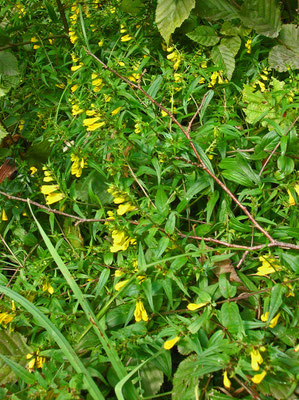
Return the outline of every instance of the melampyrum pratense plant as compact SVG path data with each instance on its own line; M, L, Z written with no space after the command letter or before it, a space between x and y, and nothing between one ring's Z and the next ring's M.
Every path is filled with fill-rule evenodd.
M273 0L226 0L92 1L28 1L9 3L1 8L0 63L1 128L0 167L1 245L0 286L0 399L170 399L174 400L223 399L297 399L298 356L296 292L298 265L298 213L299 183L296 170L298 141L296 132L298 101L298 20L293 0L283 3Z

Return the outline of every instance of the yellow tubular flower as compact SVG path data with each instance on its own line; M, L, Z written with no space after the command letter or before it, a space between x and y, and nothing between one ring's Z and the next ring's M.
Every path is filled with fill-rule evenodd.
M30 168L30 172L31 170L30 175L34 175L37 171L37 168L33 166L31 167Z
M138 300L136 303L134 315L136 322L140 322L142 320L146 322L148 321L148 316L143 304L141 300Z
M83 63L78 64L80 65L76 65L71 67L71 71L75 72L76 71L82 67L83 65Z
M125 42L129 41L133 39L132 36L131 36L128 34L121 37L121 42Z
M135 210L135 206L134 206L129 203L127 203L123 204L119 205L119 206L117 210L117 215L123 215L127 212Z
M288 188L287 192L289 196L289 205L292 206L296 204L295 201L294 197L292 195L290 190Z
M229 378L228 377L227 371L224 371L223 376L223 382L224 386L226 389L230 389L231 385L231 382Z
M187 309L191 311L194 311L202 307L203 307L208 304L208 302L205 302L201 303L192 303L188 304Z
M120 290L127 284L128 280L123 280L125 281L121 281L117 283L114 287L115 290L118 291Z
M262 266L258 268L258 272L254 275L262 276L270 274L275 272L281 268L274 257L264 256L260 256L258 260L262 262Z
M57 185L42 185L41 188L41 193L45 195L47 195L52 193L59 189L59 185L55 184Z
M247 53L251 54L249 53L251 53L251 49L252 39L248 39L245 45L245 46L247 49Z
M87 118L83 120L83 125L86 126L90 126L94 124L101 119L99 118L101 117L96 117L92 118Z
M100 122L93 124L89 126L88 126L86 130L89 131L93 131L100 128L101 127L105 125L105 122L103 121L101 122Z
M73 93L78 89L79 85L77 84L76 84L72 86L71 89L71 90Z
M250 352L251 358L251 366L254 371L258 371L260 368L259 364L261 364L263 363L263 359L258 349L254 349L254 350Z
M115 277L121 277L123 275L123 271L119 270L116 270L115 275L114 273Z
M53 204L54 203L58 202L64 198L66 196L62 193L51 193L47 195L46 200L46 204L49 205Z
M0 324L4 323L3 324L5 325L9 324L14 318L14 314L10 314L6 312L2 313L0 313Z
M261 320L262 322L266 322L268 320L269 312L265 312L267 313L261 315Z
M8 219L7 215L4 208L2 210L2 221L7 221Z
M180 339L179 335L178 337L177 335L175 338L168 340L164 342L163 347L166 350L170 350Z
M264 378L266 375L267 374L265 370L259 374L254 375L251 379L253 383L254 382L256 384L257 384L261 383Z
M119 113L122 107L117 107L119 108L114 109L111 113L113 116Z
M270 328L273 328L277 325L279 317L280 317L281 313L278 313L271 321L269 325Z

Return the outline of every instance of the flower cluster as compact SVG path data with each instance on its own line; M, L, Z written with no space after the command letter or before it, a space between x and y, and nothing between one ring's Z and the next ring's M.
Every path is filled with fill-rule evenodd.
M178 69L182 61L182 57L178 51L172 47L168 47L167 50L168 53L167 58L169 60L173 63L173 69L176 70Z
M82 157L80 158L79 156L72 153L71 156L72 165L71 168L71 174L76 176L78 178L82 175L82 171L83 169L86 165L85 159Z
M249 54L251 53L252 43L252 39L248 39L245 45L246 50L247 48L247 53Z
M137 72L140 66L139 62L138 64L137 62L136 64L132 66L133 71L134 71L128 78L129 80L133 82L137 82L139 79L141 75L139 72Z
M260 364L264 363L263 362L263 359L260 353L260 349L263 353L266 350L264 346L262 346L258 349L259 348L255 348L250 352L251 360L251 366L253 371L259 371L260 369ZM263 371L262 373L254 375L251 379L254 383L258 384L263 380L266 375L266 371Z
M128 34L126 34L121 37L121 42L125 42L129 41L133 39L133 37ZM121 24L120 29L120 33L123 34L127 32L127 31L124 26L125 25Z
M277 325L279 317L280 317L281 313L278 313L270 322L269 326L270 328L274 328ZM261 315L261 321L266 322L268 321L269 313L270 312L267 312Z
M42 290L43 292L47 291L48 293L52 295L54 293L54 289L50 283L48 282L44 282L42 286Z
M31 43L34 43L33 47L35 50L41 47L39 46L41 45L35 44L39 42L39 40L35 37L33 37L30 39Z
M142 301L137 299L134 314L134 315L136 322L140 322L142 320L146 322L148 321L148 315L145 309Z
M49 185L42 185L41 188L41 193L43 193L46 197L46 204L49 205L58 202L63 199L65 195L59 191L59 185L57 184L53 184ZM47 167L43 167L44 175L43 181L48 183L51 182L55 181L55 179L52 173Z
M3 312L1 313L0 314L0 325L3 324L5 325L3 326L5 326L11 322L13 321L15 315L7 312Z
M136 207L130 203L129 198L127 193L122 191L115 186L113 185L109 187L107 191L112 194L113 198L113 202L118 205L117 214L119 215L123 215L127 212L132 211L136 209Z
M94 86L93 91L96 93L100 91L104 85L103 82L102 77L101 79L98 73L92 73L92 85Z
M96 113L95 112L95 116L91 118L86 118L83 120L83 124L86 128L87 131L93 131L105 125L105 121L101 121L101 117L100 114ZM86 113L88 116L88 111ZM93 110L92 111L93 113Z
M113 253L126 250L129 246L130 245L134 245L136 244L136 240L127 236L126 232L122 230L120 230L114 229L111 234L113 242L112 246L110 247L110 251Z
M218 71L214 71L211 76L210 78L210 82L208 86L209 87L214 87L217 82L218 79L218 84L220 84L224 83L223 77L222 75L223 71L221 69L218 73Z
M258 267L258 269L256 275L261 276L263 276L276 272L281 269L281 266L278 264L276 259L270 256L260 256L259 259L260 262L262 262L262 266Z
M26 359L29 360L30 360L27 365L28 370L29 372L33 372L34 368L35 365L37 369L38 368L42 368L42 367L46 360L45 361L45 357L39 356L39 351L34 352L36 353L29 353L26 355Z

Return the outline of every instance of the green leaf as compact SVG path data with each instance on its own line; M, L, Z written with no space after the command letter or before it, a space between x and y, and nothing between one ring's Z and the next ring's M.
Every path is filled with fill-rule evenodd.
M222 39L220 44L226 46L231 52L234 56L236 56L240 48L241 44L241 40L239 36L235 36L228 38L224 38Z
M143 391L143 396L149 396L147 397L153 396L158 393L163 383L164 379L164 375L162 371L158 368L156 367L154 363L147 363L147 364L143 366L140 370L141 384L141 386L144 392Z
M299 27L293 24L285 24L284 26L283 24L279 35L281 40L286 47L291 50L298 54L299 52Z
M214 63L221 68L228 79L231 79L233 72L235 68L235 60L233 52L223 44L219 44L221 45L216 46L212 49L211 56Z
M194 374L194 364L198 357L194 354L192 354L186 358L182 361L180 363L174 375L173 379L172 400L196 400L195 393L195 389L198 384L199 374Z
M9 52L5 51L1 51L3 52L0 52L0 75L14 76L19 75L19 74L18 62L15 56Z
M287 289L280 284L277 284L272 288L271 293L270 304L269 309L269 313L268 317L267 324L268 325L274 317L278 311L282 303L282 297L284 293Z
M277 160L277 165L280 171L284 173L286 175L288 175L292 173L294 169L294 161L292 158L284 156L280 156Z
M147 90L147 93L153 98L155 98L160 88L163 81L163 77L160 75L159 75L150 86Z
M220 39L216 34L214 29L213 28L209 26L203 25L204 26L199 26L193 31L187 34L188 37L194 41L202 45L207 46L213 46L218 43Z
M244 159L240 157L235 158L226 158L222 160L219 164L220 169L221 168L225 170L222 173L225 178L229 180L233 181L244 186L251 187L260 183L260 178L252 169L248 162Z
M2 125L0 123L0 144L2 140L2 139L6 137L8 134L8 132L4 129Z
M283 45L276 45L270 50L269 55L269 66L279 71L280 72L284 72L288 70L288 68L297 69L299 68L299 58L298 53L296 53L285 46Z
M239 312L239 309L237 304L232 302L227 302L222 305L220 315L220 319L223 326L228 329L228 330L232 335L236 335L237 337L241 337L244 333L243 322Z
M122 0L121 4L120 6L122 10L128 13L133 15L137 15L145 6L143 2L140 0Z
M169 208L167 203L168 199L164 190L162 186L160 187L159 187L157 191L155 200L155 204L159 212L162 213L168 210Z
M195 317L194 321L188 326L188 330L193 334L197 333L198 331L206 321L210 318L211 312L211 307L206 307L203 312L200 316Z
M0 385L4 385L9 383L13 383L17 381L18 374L16 374L16 368L11 368L13 364L13 366L17 365L23 368L26 364L26 354L30 353L31 351L30 347L26 343L26 338L18 332L10 332L9 330L1 329L0 332L0 355L2 355L0 362ZM7 361L7 359L11 361L12 365Z
M219 193L216 189L211 195L207 204L207 214L206 221L207 223L210 222L210 219L214 209L216 203L219 197Z
M226 275L224 274L220 274L219 277L219 288L221 293L223 297L227 298L231 298L235 296L236 294L237 289L236 287L231 285L226 277Z
M171 212L165 225L165 232L169 234L172 234L174 232L176 220L176 212L172 211L174 212Z
M89 373L81 361L78 357L69 343L61 333L51 321L35 306L25 298L17 293L6 287L0 285L0 292L8 296L27 310L38 321L39 325L46 329L48 333L56 342L62 350L72 366L76 372L83 374L84 379L87 389L94 400L105 400L101 392L91 377Z
M201 111L200 112L200 123L202 123L202 121L208 106L214 95L214 91L213 90L209 90L206 94L202 107Z
M178 27L187 19L191 11L195 6L195 0L158 0L158 5L157 3L155 22L157 23L158 29L160 33L164 40L168 43L171 35L175 30Z
M242 21L245 25L255 29L257 33L273 38L278 36L279 32L281 28L281 20L280 9L275 0L246 0L241 7L240 17Z
M37 380L36 379L32 374L23 367L11 359L7 357L0 353L0 358L8 365L18 378L19 378L28 384L31 385L35 384ZM1 379L0 382L3 384ZM3 372L3 371L4 370L0 371Z
M230 2L226 0L198 0L196 6L196 11L200 18L207 18L215 20L222 19L226 20L230 20L235 18L239 18L239 13L237 8Z

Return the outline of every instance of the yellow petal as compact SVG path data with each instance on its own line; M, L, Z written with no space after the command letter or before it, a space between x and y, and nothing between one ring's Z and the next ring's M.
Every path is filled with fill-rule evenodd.
M170 350L180 339L179 335L178 337L177 335L175 338L168 340L164 342L163 347L166 350Z
M227 371L224 371L223 376L223 383L225 387L225 388L230 389L231 385L231 382L228 377Z
M117 107L119 108L114 109L111 113L113 116L120 112L120 111L122 107Z
M269 312L265 312L267 313L261 315L261 320L262 322L266 322L268 320Z
M7 221L8 219L7 215L4 208L2 210L2 221Z
M266 375L267 374L265 370L259 374L254 375L251 379L253 383L254 382L256 384L258 384L263 380Z
M192 303L188 304L187 308L189 309L187 310L193 311L205 306L206 305L210 302L204 302L202 303Z
M78 89L79 85L77 84L76 84L72 86L71 89L71 90L73 93Z
M270 328L273 328L277 325L279 317L280 317L281 313L278 313L271 321L269 325Z
M49 284L47 289L49 294L53 294L54 292L54 288Z
M54 192L59 189L59 185L42 185L41 188L41 193L46 194L44 195L50 194Z
M30 172L31 170L30 174L33 175L37 172L37 168L33 166L31 167L30 168Z
M33 369L33 368L35 364L35 358L33 358L29 361L28 365L28 369L31 369L29 370Z
M92 118L87 118L83 120L83 124L84 126L88 126L92 125L101 119L99 118L101 117L96 117Z
M135 210L135 206L134 206L129 203L124 203L126 204L120 204L118 207L117 211L117 215L122 215L126 213L127 212Z
M91 125L87 127L87 131L93 131L100 128L101 127L105 125L105 123L103 120L102 122L96 123Z
M118 291L120 290L127 284L128 280L123 280L125 281L121 281L117 283L114 287L115 290Z
M294 197L292 195L290 190L288 188L287 192L289 196L289 205L292 206L296 204L295 201Z
M254 349L254 350L250 352L251 358L251 366L254 371L258 371L260 368L259 363L260 365L263 361L263 359L258 349Z
M62 193L49 193L51 194L47 195L46 200L46 204L49 205L53 204L54 203L58 202L64 198L66 196Z

